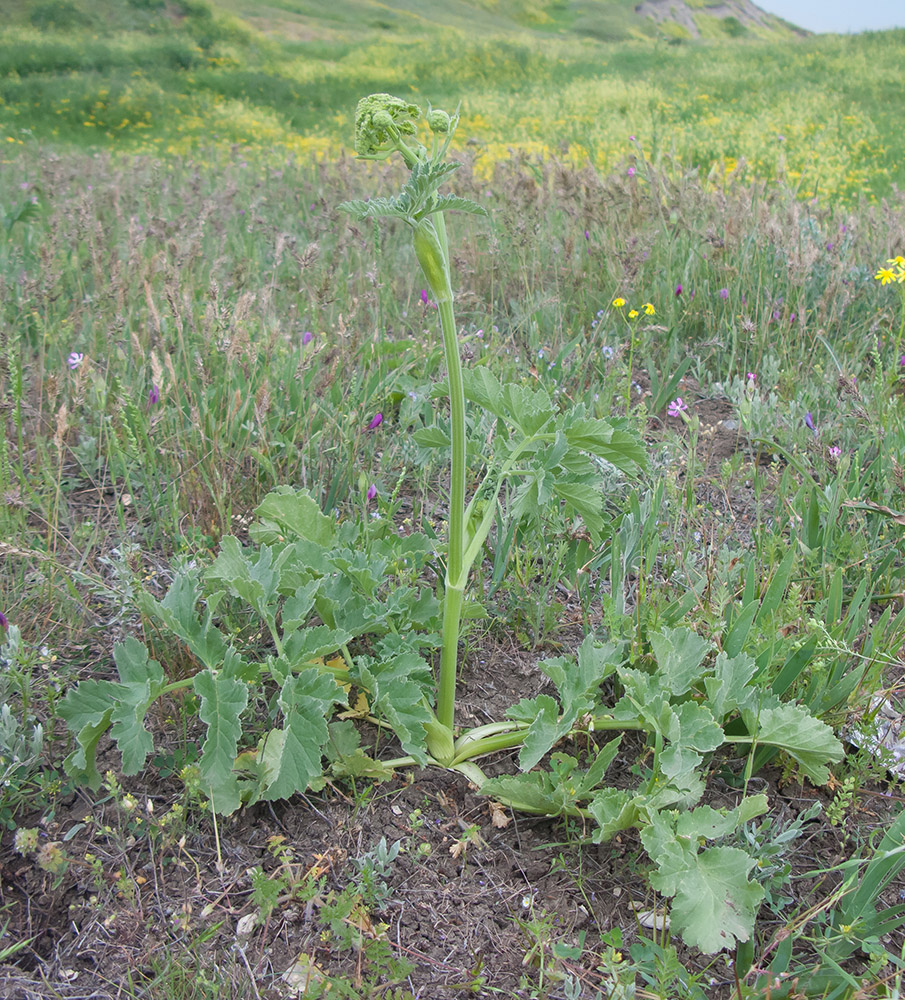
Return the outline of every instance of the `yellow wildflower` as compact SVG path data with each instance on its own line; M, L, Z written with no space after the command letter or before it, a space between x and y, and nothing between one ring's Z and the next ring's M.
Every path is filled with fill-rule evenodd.
M875 280L881 281L881 285L885 285L896 280L896 275L890 268L880 268L875 275Z
M638 310L633 309L628 313L629 319L633 319L637 318L639 314Z
M648 302L649 303L645 303L643 307L646 314L649 315L655 315L655 308L652 303Z
M612 305L616 308L620 308L624 307L626 303L624 299L620 297L618 297L613 300Z
M901 268L905 266L905 257L898 255L895 257L887 260L887 263L896 265Z

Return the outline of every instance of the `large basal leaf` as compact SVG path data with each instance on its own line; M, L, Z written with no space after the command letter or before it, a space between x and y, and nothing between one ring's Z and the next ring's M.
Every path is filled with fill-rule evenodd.
M186 568L178 571L163 600L159 602L146 592L138 595L140 609L151 618L155 618L169 631L186 643L191 652L209 669L218 669L226 654L227 645L221 633L212 625L210 612L199 613L197 606L201 598L201 589L198 569Z
M321 583L321 579L316 579L296 588L295 592L286 598L281 611L281 628L285 636L302 627L308 619L314 606L314 601Z
M680 933L685 943L709 954L734 947L737 941L746 942L752 934L758 908L765 895L762 885L749 880L748 875L756 861L742 850L730 847L710 847L689 859L685 852L663 852L657 862L663 869L650 875L651 885L666 896L675 896L669 911L673 929Z
M554 698L547 695L540 695L533 700L520 702L518 707L523 709L532 704L532 721L519 754L519 766L523 771L527 771L537 764L552 747L571 730L571 722L560 720L560 707Z
M558 816L562 810L562 799L548 772L541 771L528 774L512 775L489 779L482 784L481 793L499 800L520 811L541 815Z
M114 658L122 682L118 687L115 704L110 718L112 723L111 736L116 742L122 756L123 775L135 775L143 769L147 757L153 749L153 739L143 724L149 707L159 696L167 681L158 662L149 659L146 647L136 639L130 637L114 647Z
M78 683L74 688L70 688L60 703L58 710L60 717L64 719L71 731L78 732L85 726L98 724L102 718L110 712L116 701L120 685L113 681L105 680L86 679Z
M335 652L352 638L352 633L344 630L332 629L325 626L313 626L293 632L285 642L283 659L294 669L319 657Z
M842 744L836 739L831 728L811 715L802 707L792 704L783 704L778 707L762 708L758 713L751 709L743 711L743 718L750 733L760 745L771 745L779 748L794 758L808 778L817 785L825 784L829 779L828 762L838 762L845 756Z
M286 679L280 694L279 703L284 719L283 729L273 731L266 737L261 757L266 777L266 798L274 800L288 797L297 792L305 791L313 779L321 776L323 751L328 739L327 720L331 714L335 702L344 700L344 694L333 679L310 668Z
M577 759L566 754L556 753L551 756L551 770L498 778L487 781L481 787L481 793L502 800L514 808L553 816L563 814L580 815L580 802L588 798L591 791L599 782L618 750L619 739L610 742L597 756L589 769L585 771L579 768Z
M273 553L269 546L264 545L259 549L243 549L235 537L228 536L222 539L218 556L205 575L208 580L219 582L227 592L243 600L258 611L262 611L277 596L280 579L279 566L274 564Z
M644 798L626 789L606 788L595 795L587 808L599 826L592 834L593 843L602 843L621 831L637 825Z
M381 663L361 656L355 660L356 671L369 695L370 705L390 722L406 753L423 765L428 762L425 726L433 721L433 715L425 704L432 687L432 678L429 666L418 654L406 652Z
M600 684L614 672L623 659L624 644L616 642L600 643L589 635L579 648L576 658L562 657L541 661L539 667L556 685L565 714L575 719L579 713L586 711L597 703Z
M148 707L159 695L165 684L165 678L159 663L149 659L145 646L133 637L114 647L114 656L121 682L87 679L68 691L60 705L59 714L77 736L78 748L63 762L67 773L96 790L102 782L95 765L96 748L101 737L112 722L111 736L116 740L123 758L123 772L128 775L138 773L144 765L147 755L153 748L151 736L144 727L144 720Z
M586 797L601 783L606 772L615 759L622 742L622 734L610 740L601 748L587 772L582 777L578 791L581 796Z
M687 812L680 813L676 820L675 831L677 836L689 838L696 841L702 838L712 840L728 836L745 823L767 812L768 808L767 796L763 794L745 797L735 809L723 811L704 805Z
M249 536L254 542L272 544L279 541L306 540L327 549L333 541L336 529L334 521L322 513L317 503L306 490L296 490L286 485L280 485L270 492L256 509L257 522L249 528Z
M669 704L670 694L658 674L652 674L632 667L619 667L617 673L625 691L611 712L616 720L628 722L639 722L655 730L659 729L663 708Z
M670 743L660 755L660 766L663 772L677 788L687 788L703 755L718 748L724 741L724 732L716 723L707 707L692 702L666 709L661 720L661 730Z
M701 665L712 645L689 629L682 627L672 629L668 628L650 635L650 641L657 663L657 670L663 680L665 686L675 697L684 694L706 673Z
M752 699L758 697L759 692L748 685L757 669L754 659L744 652L730 658L724 651L716 657L713 670L713 676L704 678L704 686L708 696L707 700L714 717L721 722L727 715L747 705Z
M230 813L240 806L239 786L233 767L242 730L241 717L247 705L248 687L239 680L209 671L201 671L193 679L193 686L201 701L199 716L208 728L199 763L203 787L210 792L214 810L220 813Z
M86 722L77 731L77 748L65 758L63 764L65 772L79 782L88 786L91 790L96 791L101 787L102 779L96 767L96 752L99 741L109 727L113 709L108 701L106 710L96 717L94 722Z
M598 644L590 635L579 649L577 657L561 657L542 661L539 668L556 684L561 701L561 706L548 695L541 695L536 698L519 702L508 714L517 721L527 721L531 723L519 756L519 765L522 770L530 770L554 745L571 731L579 715L592 709L598 701L598 689L603 680L613 672L621 658L621 644Z

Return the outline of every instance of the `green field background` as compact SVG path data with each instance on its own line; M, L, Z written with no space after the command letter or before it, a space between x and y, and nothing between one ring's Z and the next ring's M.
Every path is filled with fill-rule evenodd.
M351 148L351 115L359 96L382 90L443 107L461 106L460 142L470 149L487 175L514 150L608 171L626 170L640 153L720 186L727 177L787 183L802 196L851 200L882 197L905 185L902 114L905 103L905 31L801 38L777 22L776 30L732 39L702 10L703 41L689 42L667 24L633 23L630 5L504 2L459 5L411 1L407 6L341 2L328 7L289 0L278 7L234 1L215 8L195 1L163 6L154 0L62 0L41 4L18 1L0 35L0 143L5 162L30 148L99 147L123 154L214 156L215 151L279 158L334 158Z

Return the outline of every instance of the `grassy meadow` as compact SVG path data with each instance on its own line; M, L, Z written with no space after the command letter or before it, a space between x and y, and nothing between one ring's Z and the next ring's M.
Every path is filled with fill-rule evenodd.
M0 979L23 996L168 998L384 997L714 998L899 996L904 965L900 776L893 747L902 692L905 446L905 162L899 112L905 32L801 38L780 23L766 37L681 39L612 4L590 28L575 5L501 4L394 7L381 15L338 1L331 19L299 0L276 6L17 1L0 33L0 697ZM726 952L696 948L668 930L669 890L653 892L651 837L632 828L594 846L586 814L564 808L558 820L491 809L461 775L436 768L400 773L335 768L300 794L214 817L201 764L209 703L186 686L204 661L189 619L202 606L246 659L270 663L279 647L257 617L210 589L183 614L163 596L184 574L209 570L230 535L255 550L255 510L276 486L304 489L371 553L395 536L425 538L419 573L393 563L368 597L442 580L450 473L443 447L448 428L439 319L403 221L355 222L336 205L398 190L409 171L353 157L352 120L358 97L379 90L461 111L450 189L489 215L447 215L462 364L630 433L643 442L648 464L630 475L608 465L595 529L564 509L507 521L523 497L511 486L475 565L471 589L480 602L462 635L463 712L479 723L551 688L536 662L573 651L587 635L623 643L638 672L653 671L652 635L688 628L718 657L748 657L752 687L800 707L846 743L827 781L787 731L788 753L762 746L698 754L709 803L728 811L750 792L768 794L769 814L740 824L714 850L747 852L760 906L752 939ZM74 740L65 698L78 682L116 678L112 655L134 636L146 643L172 692L148 710L146 766L133 774L103 731ZM477 486L498 424L473 401L468 410L469 491ZM278 686L253 692L240 770L282 705ZM623 774L654 778L662 744L626 741ZM599 738L587 724L556 746L589 760ZM726 704L706 679L687 691L685 706ZM80 761L97 751L98 785L80 783ZM380 643L371 636L347 643L366 660ZM482 41L465 40L468 15L487 29ZM493 775L516 772L515 757L500 753ZM343 671L330 651L316 654L322 670Z
M482 7L476 12L481 36L466 32L454 6L426 3L389 23L358 18L338 4L331 18L288 4L270 17L254 6L253 26L231 14L189 2L182 17L169 16L161 4L62 1L42 5L24 4L0 33L0 138L7 156L28 143L89 147L125 154L206 156L214 149L271 154L275 162L288 156L334 158L350 146L349 110L364 93L387 91L445 107L461 106L460 140L482 158L485 176L511 148L611 172L637 153L632 136L649 159L671 158L719 187L729 174L789 185L804 197L877 198L905 181L898 126L903 33L798 38L779 24L766 39L720 40L695 45L641 25L628 32L629 13L616 4L602 5L601 24L621 24L622 30L594 27L609 43L583 32L579 23L532 25L498 16L481 23Z

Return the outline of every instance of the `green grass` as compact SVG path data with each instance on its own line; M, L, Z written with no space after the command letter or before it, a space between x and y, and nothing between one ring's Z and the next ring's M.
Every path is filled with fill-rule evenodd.
M393 8L390 28L370 26L360 4L331 4L329 17L302 4L256 8L252 24L199 3L184 5L183 17L170 8L81 3L79 23L35 25L34 5L22 5L0 35L0 139L8 156L28 141L107 148L117 153L196 153L234 145L271 148L275 157L332 155L349 146L348 110L362 93L386 90L463 108L462 139L483 152L486 173L511 147L542 154L564 151L573 163L591 162L601 171L627 165L635 151L627 138L636 134L647 156L675 158L675 170L694 169L718 185L732 169L744 169L748 178L789 183L803 196L878 197L905 183L894 95L901 75L903 32L859 36L729 41L670 45L664 37L601 42L574 27L585 14L571 7L555 7L570 24L553 32L519 24L511 6L474 10L474 5ZM462 30L466 14L482 27L480 42ZM617 7L593 9L628 24L629 14Z

